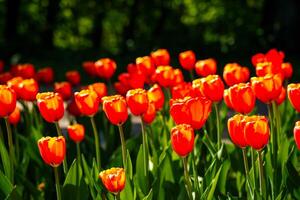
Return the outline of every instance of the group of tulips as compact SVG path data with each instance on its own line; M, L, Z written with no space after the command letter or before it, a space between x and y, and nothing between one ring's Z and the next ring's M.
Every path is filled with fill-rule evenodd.
M149 162L148 137L145 131L145 126L153 122L157 114L163 115L165 119L168 112L175 123L174 127L170 130L170 140L173 150L182 158L187 195L190 199L194 198L194 193L188 170L187 156L194 150L194 130L206 129L205 125L213 107L216 115L217 136L216 145L218 149L222 148L223 142L223 133L220 128L219 107L223 98L227 107L238 113L227 120L228 132L232 142L243 151L246 179L249 179L249 168L247 158L247 149L256 150L258 154L259 166L260 193L263 197L264 177L263 150L271 139L272 154L276 157L276 146L280 140L278 128L279 115L277 107L284 102L287 93L290 103L300 113L300 83L286 84L288 79L292 77L293 69L290 63L283 62L284 58L283 52L272 49L265 54L260 53L253 56L251 61L255 68L257 76L250 78L250 70L237 63L226 64L223 73L223 80L217 73L217 61L211 58L197 61L195 53L191 50L180 53L178 58L183 70L187 70L190 74L190 82L184 81L182 69L170 67L170 55L166 49L160 49L147 56L137 58L135 62L127 65L127 72L119 74L117 82L111 85L111 79L115 72L117 65L112 59L103 58L95 62L89 61L83 63L83 68L90 77L105 79L106 83L99 82L82 87L80 73L75 70L66 73L66 81L53 83L54 73L51 67L42 68L37 72L32 64L21 64L12 66L10 71L0 73L0 101L0 117L5 119L7 129L9 150L12 166L14 166L14 145L10 124L16 125L20 120L20 110L17 101L22 102L23 106L30 102L37 106L41 116L45 121L56 124L58 137L44 137L37 141L40 154L45 163L53 167L55 174L57 194L57 199L61 199L59 175L57 168L63 163L64 174L68 172L66 141L58 122L64 117L66 109L71 116L86 116L90 118L94 136L96 161L98 168L102 170L99 140L99 135L94 117L99 110L103 110L109 122L119 128L123 162L123 166L119 166L100 172L99 176L106 189L115 195L115 198L120 198L120 193L125 187L127 161L126 158L127 154L126 143L122 126L128 118L128 112L140 119L142 134L142 142L145 180L149 172ZM77 158L80 163L80 142L84 141L85 127L74 120L67 128L68 137L77 144ZM267 105L269 109L269 116L249 115L255 107L257 99ZM295 125L294 131L295 141L300 150L300 120ZM48 89L53 86L54 92L39 92L39 84L46 84ZM250 194L253 194L253 186L247 181ZM194 71L202 78L194 79ZM67 109L63 103L67 101ZM12 174L12 184L15 179Z

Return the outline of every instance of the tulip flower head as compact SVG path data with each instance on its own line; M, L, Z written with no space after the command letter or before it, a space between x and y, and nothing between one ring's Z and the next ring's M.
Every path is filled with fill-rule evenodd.
M223 76L223 77L225 81L228 86L232 86L232 85L240 83L244 83L248 81L250 74L249 70L247 67L243 67L241 66L237 63L229 63L224 67Z
M77 143L82 141L84 139L85 133L85 129L83 125L79 124L72 124L74 125L69 125L67 128L67 129L70 139Z
M193 149L194 147L194 131L192 127L190 125L186 124L179 124L171 129L171 142L173 150L180 156L183 157L187 156Z
M93 77L97 75L96 74L95 63L92 61L87 61L83 62L82 66L85 72L89 75Z
M156 111L154 102L150 101L149 102L147 110L142 116L143 121L147 124L151 124L155 118L156 114Z
M66 73L65 75L68 82L75 86L80 84L81 78L80 73L76 70L72 70L67 72Z
M98 111L99 109L99 105L100 101L97 94L94 90L85 89L78 92L77 91L74 95L77 106L82 114L87 116L91 116L95 115Z
M203 60L196 61L195 68L196 72L199 76L206 77L206 76L216 74L217 68L217 63L215 59L211 58Z
M68 82L58 82L54 83L54 90L55 92L60 94L62 96L63 100L69 100L72 95L72 87L70 83Z
M95 62L95 70L97 75L101 78L110 79L113 75L115 72L117 67L116 62L109 58L102 58Z
M127 104L131 111L133 115L141 115L147 112L149 100L148 97L146 90L139 88L137 89L129 90L126 95L126 98Z
M286 89L283 87L282 86L281 92L277 99L275 100L277 105L279 105L283 103L286 98Z
M145 57L140 57L136 58L136 64L137 70L142 72L143 74L147 76L151 76L154 72L155 70L155 66L154 62L150 56L143 56Z
M196 60L196 56L194 52L190 50L182 52L179 55L179 61L182 67L186 70L192 70L194 68Z
M124 168L112 168L101 172L100 171L99 177L107 190L115 195L119 194L123 189L124 189L126 180Z
M247 143L245 139L244 132L245 121L242 120L246 117L242 116L244 115L238 114L230 118L229 119L227 124L228 128L228 132L231 139L233 143L241 148L243 148L247 146Z
M154 81L158 83L160 86L165 87L169 87L173 85L175 77L174 70L171 66L158 66L153 76Z
M38 84L35 79L23 79L18 85L17 93L19 98L26 101L34 101L39 90L39 88Z
M150 55L154 62L156 66L166 66L170 64L170 56L169 52L165 49L159 49L151 53L151 55Z
M128 116L127 105L126 101L124 97L120 95L116 95L112 96L107 96L102 98L103 104L103 110L105 113L108 119L112 124L117 125L121 125L127 120Z
M44 68L43 68L39 70L38 71L36 75L37 80L42 83L49 84L53 82L54 78L54 72L52 68L50 67L46 67Z
M173 87L172 86L171 92L173 100L174 99L183 98L187 96L191 96L191 97L195 96L195 93L191 83L188 83L184 82L182 83L177 85Z
M12 74L9 72L3 72L5 73L0 73L0 84L6 84L7 82L8 81L13 78Z
M16 92L17 96L19 96L19 93L22 91L19 91L19 86L18 88L19 83L21 83L24 79L22 77L18 76L16 77L15 77L7 81L7 85L11 88Z
M300 112L300 83L293 83L288 85L288 97L290 101L290 102L295 109L299 112Z
M103 83L102 83L98 82L100 83L95 83L88 86L88 89L93 90L97 93L100 103L102 100L101 101L102 97L103 97L107 95L107 88L105 84Z
M284 78L288 79L292 77L293 72L293 68L291 63L287 62L286 63L282 63L281 67L284 77Z
M14 111L9 115L8 119L10 124L17 125L20 121L21 117L20 113L20 109L16 106Z
M35 77L35 69L33 65L29 63L25 63L27 64L20 64L16 65L11 68L11 72L14 77L19 76L25 79L30 79Z
M38 93L36 97L37 101L37 105L42 116L46 121L51 123L56 122L61 119L64 115L64 107L63 100L60 94L51 92L46 92L44 93Z
M67 110L69 113L70 114L76 117L81 115L81 113L75 101L75 100L74 96L69 102L67 106Z
M300 150L300 121L297 121L294 128L294 136L295 142L297 146L298 150Z
M164 94L161 88L158 84L154 84L148 91L148 93L147 91L149 101L153 102L155 106L155 108L157 111L162 109L163 105L164 105L164 101L165 99Z
M63 161L65 157L66 152L66 148L65 139L63 136L58 136L60 137L44 137L38 140L38 146L40 154L45 163L53 167L58 167Z
M0 118L7 117L12 113L14 112L16 105L16 94L14 90L9 87L5 85L0 85Z

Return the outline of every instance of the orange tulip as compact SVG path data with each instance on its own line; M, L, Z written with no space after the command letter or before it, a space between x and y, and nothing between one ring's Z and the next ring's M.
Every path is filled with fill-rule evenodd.
M283 103L286 98L286 90L283 86L281 89L281 92L277 99L275 99L277 105L279 105Z
M199 90L202 95L205 96L212 101L218 101L222 100L223 96L224 89L224 85L221 79L218 75L208 75L208 76L203 78L194 80L193 83L193 87L195 90Z
M75 86L80 84L81 78L80 74L79 72L75 70L71 70L71 71L66 72L65 76L66 76L67 81L73 85L75 85Z
M105 84L103 83L102 83L98 82L100 83L95 83L88 86L88 89L93 90L97 93L100 103L102 100L101 101L102 97L103 97L107 95L107 88Z
M19 93L22 91L19 91L19 86L18 88L19 83L21 83L24 79L22 77L18 76L19 77L15 77L11 79L8 81L7 80L7 85L15 91L17 95L17 97L19 97Z
M244 120L245 125L244 132L245 139L248 145L257 150L261 150L268 143L270 135L270 129L269 131L268 121L266 117L264 116L252 116L248 117L245 117Z
M67 129L70 139L77 143L82 141L84 139L85 133L85 129L83 125L79 124L72 124L74 125L69 125L67 128Z
M56 82L54 85L54 91L60 94L64 100L69 100L72 95L72 87L70 83L68 82Z
M79 92L75 92L74 97L75 97L75 101L80 111L83 115L92 116L96 114L98 112L99 106L100 101L97 94L94 90L84 89Z
M247 146L247 143L245 139L244 132L245 121L244 123L243 119L246 117L242 116L244 115L238 114L228 119L227 127L228 125L228 132L231 139L233 143L241 148L243 148Z
M82 66L85 72L89 75L93 77L97 75L96 74L95 63L92 61L87 61L83 62Z
M165 49L159 49L151 53L151 57L153 60L156 66L165 66L170 64L170 56L169 52Z
M254 92L257 98L261 101L265 103L269 103L272 101L277 99L281 92L282 84L282 76L278 74L274 75L269 75L269 74L263 77L252 77L251 80L251 84Z
M0 116L1 118L9 116L10 114L14 112L16 105L16 94L14 90L9 87L5 85L0 85Z
M43 93L38 93L36 97L37 101L37 105L42 116L46 121L52 123L52 122L56 122L61 119L64 115L64 107L63 100L60 94L51 92L47 92Z
M69 102L67 106L67 110L69 113L70 114L76 117L81 115L81 113L75 101L75 98L73 97L70 102Z
M288 97L290 101L290 102L295 109L299 112L300 112L300 83L293 83L288 85Z
M109 58L102 58L95 62L95 70L97 75L101 78L110 79L113 75L115 72L117 67L116 62Z
M177 85L173 87L172 86L171 92L173 100L174 99L183 98L187 96L191 96L191 97L195 96L195 93L191 83L188 83L184 82L182 83Z
M126 180L124 168L112 168L101 172L100 171L99 177L101 180L106 189L110 192L116 195L118 194L124 189Z
M136 58L136 64L137 70L141 71L145 76L150 76L154 73L155 69L155 66L154 62L150 56L143 56L145 57L140 57Z
M155 118L156 114L156 111L154 102L149 101L149 102L147 110L142 116L143 121L148 124L151 124Z
M293 73L293 68L291 63L287 62L286 63L282 63L281 68L283 72L284 78L288 79L291 78L291 77Z
M148 98L147 93L144 89L139 88L137 89L129 90L126 95L126 98L127 104L131 111L133 115L140 115L145 114L148 108L148 102L149 102Z
M194 68L196 60L196 56L194 52L190 50L182 52L179 55L179 61L182 67L186 70L192 70Z
M3 72L5 73L1 73L0 76L0 84L6 84L7 82L8 81L13 78L12 74L9 72Z
M300 121L297 121L294 128L294 136L295 142L297 146L298 150L300 150Z
M164 104L164 100L165 100L163 91L162 90L159 85L155 84L148 90L148 93L147 91L149 101L154 103L155 107L155 108L157 111L162 109L162 108Z
M20 121L21 117L20 115L20 111L18 107L16 106L14 111L9 115L8 119L10 124L17 125Z
M156 70L155 71L154 78L153 76L154 81L155 81L160 85L164 87L169 87L173 85L175 77L174 73L174 69L170 66L158 66Z
M63 161L65 157L66 152L66 148L65 139L63 136L58 136L60 137L44 137L38 140L38 146L41 156L45 163L53 167L58 167Z
M192 127L190 125L186 124L179 124L171 129L171 142L173 150L180 156L183 157L187 156L193 149L194 147L194 131Z
M235 84L247 82L249 78L250 74L249 70L247 67L243 67L241 66L237 63L229 63L224 67L223 76L223 77L225 81L228 86L231 86Z
M174 69L173 73L174 71L174 78L171 86L174 86L183 82L184 82L184 79L182 71L179 69Z
M172 118L175 122L177 124L189 124L195 129L199 129L203 126L207 119L211 111L211 106L212 102L206 98L204 97L184 97L186 98L173 100L172 98L170 101L170 114Z
M115 95L113 96L107 96L102 98L103 104L103 110L105 113L108 119L112 124L117 125L121 125L126 121L128 117L127 104L125 98L120 95Z
M196 61L195 67L196 73L200 76L207 77L205 76L216 74L217 68L217 63L215 59L211 58L203 60Z
M46 67L44 68L43 68L39 70L38 71L36 75L37 80L42 83L49 84L53 82L54 78L54 72L52 68L50 67Z
M250 113L252 111L255 106L255 95L249 83L241 83L235 85L224 91L224 100L226 104L229 108L231 108L237 112L244 114Z
M19 83L18 86L17 93L19 98L26 101L34 101L39 90L39 88L38 83L34 80L36 79L25 79Z
M11 68L11 72L14 77L19 76L25 79L27 79L34 78L35 76L35 69L33 65L28 63L26 64L20 64L16 65Z

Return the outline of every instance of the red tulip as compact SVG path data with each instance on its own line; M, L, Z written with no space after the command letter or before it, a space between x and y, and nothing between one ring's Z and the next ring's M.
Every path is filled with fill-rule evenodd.
M149 101L149 102L147 110L142 116L143 121L148 124L151 124L155 118L156 114L156 111L154 102Z
M14 111L9 115L8 119L10 124L17 125L20 121L21 117L19 108L16 106Z
M150 76L154 73L155 69L155 65L154 62L150 56L145 56L143 57L138 57L136 60L136 66L138 70L142 72L145 76Z
M100 102L102 102L102 99L101 101L102 97L103 97L107 95L107 88L105 84L103 83L98 82L100 83L95 83L88 86L88 89L95 91L97 94Z
M43 68L39 70L38 71L36 75L37 80L42 83L49 84L53 82L54 78L54 72L52 68L50 67L46 67L44 68Z
M147 93L144 89L139 89L141 88L137 89L129 90L126 95L126 98L127 104L130 109L133 115L141 115L147 112L149 102L148 98Z
M196 61L195 68L196 72L199 76L206 77L206 76L216 74L217 68L217 63L215 59L211 58L203 60Z
M8 81L13 78L13 77L10 72L3 72L5 73L1 73L0 76L0 84L6 84L7 82Z
M174 73L174 69L170 66L158 66L156 70L153 78L155 82L156 82L160 85L164 87L169 87L173 85L175 77Z
M179 61L182 67L186 70L192 70L194 68L196 60L196 56L194 52L190 50L182 52L179 55Z
M82 65L85 72L89 75L93 77L97 75L96 74L95 63L92 61L84 61Z
M63 100L67 100L71 98L72 94L72 87L70 83L68 82L56 82L54 85L54 91L58 93L62 96Z
M186 124L179 124L171 129L171 142L173 150L180 156L183 157L187 156L193 150L194 146L194 131L192 127L190 125Z
M286 63L282 63L281 68L283 72L285 78L287 79L291 78L291 77L293 73L293 68L291 63L287 62Z
M67 129L70 139L77 143L82 141L84 138L85 133L85 129L83 125L79 124L72 124L74 125L69 125L67 128Z
M18 85L17 93L19 98L26 101L32 101L36 100L36 96L39 90L39 88L38 83L34 80L36 79L23 79Z
M75 97L75 101L79 109L82 114L87 116L91 116L95 115L98 111L99 109L99 105L100 101L96 92L92 90L86 89L84 89L79 92L75 92L74 97Z
M67 110L69 113L70 114L76 117L81 115L81 113L75 101L74 96L68 104L67 109Z
M112 168L104 171L103 171L99 174L99 178L100 178L103 184L108 191L116 195L118 194L124 189L126 180L124 168Z
M243 148L247 146L247 143L245 139L244 132L245 121L243 121L245 117L243 115L239 114L237 114L230 118L229 119L227 124L228 128L228 132L231 139L233 143L241 148Z
M155 107L155 108L157 111L162 109L162 108L164 104L164 100L165 100L163 91L162 90L159 85L155 84L148 90L148 93L147 91L149 101L154 103Z
M294 128L294 136L295 142L297 146L298 150L300 150L300 121L297 121Z
M80 84L81 78L80 73L78 71L74 70L66 72L66 78L68 82L75 86Z
M28 63L26 64L19 64L15 66L14 65L11 69L11 72L14 77L19 76L25 79L27 79L34 78L35 76L35 69L33 65Z
M278 105L282 104L286 98L286 90L283 86L281 89L281 92L277 99L275 100L277 104Z
M170 64L170 57L169 52L165 49L159 49L151 53L151 57L153 60L156 66L165 66Z
M102 58L95 62L95 70L97 75L102 78L109 79L112 77L115 72L117 67L116 62L109 58Z
M115 125L121 125L126 121L128 117L127 104L125 98L120 95L116 95L112 96L107 96L102 98L103 104L103 110L105 113L110 122Z
M224 67L223 76L223 77L225 81L228 86L231 86L235 84L247 82L249 78L250 74L250 73L247 67L243 67L241 66L237 63L229 63Z
M287 92L288 90L288 97L290 101L290 102L295 109L299 112L300 112L300 83L291 83L293 84L289 84L288 87Z
M14 112L16 105L16 94L14 90L9 87L5 85L0 85L0 118L7 117L12 113Z
M191 83L188 83L184 82L182 83L177 85L171 88L173 89L171 89L172 99L174 99L183 98L187 96L191 96L191 97L195 96L195 93Z

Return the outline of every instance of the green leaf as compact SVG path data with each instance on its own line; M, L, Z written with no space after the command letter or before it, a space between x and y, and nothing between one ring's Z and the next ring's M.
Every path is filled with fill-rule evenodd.
M11 182L10 181L7 176L5 176L0 170L0 189L2 193L3 193L5 197L9 195L12 191L13 190L13 186Z
M222 169L223 165L221 165L218 171L212 180L210 184L205 191L201 197L201 199L211 200L213 197L215 190L215 189L217 185L220 173Z
M143 200L151 200L153 195L153 193L152 189L151 189L148 194L148 195L143 198Z
M85 181L89 186L90 192L93 199L97 198L96 197L96 194L94 188L95 183L90 172L90 169L87 164L85 158L83 154L81 155L82 161L83 169L85 177Z
M134 197L134 193L133 191L131 182L130 178L126 176L126 181L124 190L120 193L120 196L121 200L137 199Z
M136 164L136 182L141 190L141 191L143 194L144 197L148 192L147 190L148 186L147 180L145 179L144 170L143 153L143 149L141 144L140 147L137 157Z
M228 178L227 180L227 176L231 166L230 160L225 160L223 163L222 171L221 171L220 175L219 184L218 184L220 192L224 194L226 194L226 185Z
M127 164L126 175L129 176L130 180L132 180L133 174L132 163L129 151L127 149L127 152L126 161L127 159L126 164Z
M11 174L11 170L10 159L8 153L2 140L0 140L0 151L2 162L3 167L5 175L7 176L10 181L12 179Z

